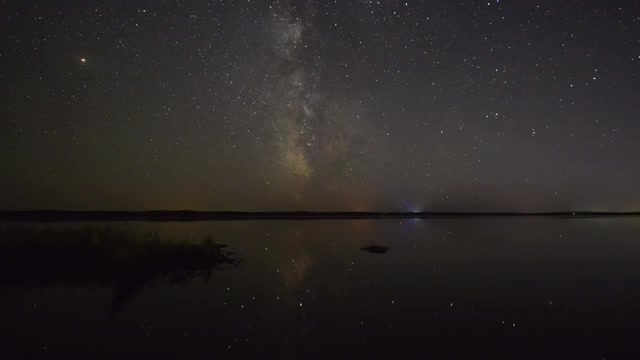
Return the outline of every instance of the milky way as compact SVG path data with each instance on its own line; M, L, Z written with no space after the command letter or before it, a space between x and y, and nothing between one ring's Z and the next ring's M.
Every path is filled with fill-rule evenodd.
M306 6L300 11L296 9L287 2L282 2L273 14L272 27L274 42L274 49L279 59L275 64L273 89L278 93L280 105L276 111L277 125L276 129L279 133L279 144L282 149L284 165L294 174L305 178L310 177L313 171L307 149L316 145L316 136L313 128L314 122L318 121L317 116L318 106L321 100L321 96L316 89L316 83L318 75L304 57L304 51L309 33L313 31L312 16L312 10L311 6Z
M2 167L0 202L6 208L118 209L312 210L629 210L640 207L640 141L637 101L640 97L640 4L636 2L572 1L330 1L140 1L109 4L92 0L79 3L61 0L48 2L12 2L5 5L0 22L0 160Z
M322 45L318 29L314 27L315 9L313 1L280 1L273 9L271 19L267 22L269 31L273 37L271 45L276 56L271 71L267 73L267 78L271 79L266 90L271 98L270 108L273 113L274 130L281 154L281 162L285 170L304 181L319 176L335 161L346 161L347 157L352 158L351 149L356 135L348 129L357 123L358 115L352 111L353 106L330 95L330 83L322 82L322 78L327 76L327 62L338 60L321 57Z

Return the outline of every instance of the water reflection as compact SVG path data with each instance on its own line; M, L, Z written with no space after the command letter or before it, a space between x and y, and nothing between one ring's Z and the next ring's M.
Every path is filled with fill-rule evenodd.
M128 227L104 226L74 228L59 230L49 228L42 230L24 227L7 227L0 229L0 286L4 288L20 288L38 286L109 286L114 288L111 312L117 312L140 290L148 286L183 282L198 279L209 281L214 270L227 269L237 266L240 262L226 249L226 245L216 243L211 235L205 235L199 243L175 242L163 240L157 232L143 231Z
M124 354L140 358L209 358L219 356L242 358L409 358L604 358L638 358L640 351L637 340L640 335L640 221L629 219L445 219L410 223L400 220L191 222L115 224L109 227L99 224L34 224L24 227L7 226L0 231L0 358L121 358Z

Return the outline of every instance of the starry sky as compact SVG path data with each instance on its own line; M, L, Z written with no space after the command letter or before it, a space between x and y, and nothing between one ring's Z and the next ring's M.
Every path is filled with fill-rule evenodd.
M27 1L7 0L0 2L0 207L4 209L174 209L263 211L278 210L517 211L574 210L640 210L640 1L497 1L405 0L401 1L239 0L141 0Z

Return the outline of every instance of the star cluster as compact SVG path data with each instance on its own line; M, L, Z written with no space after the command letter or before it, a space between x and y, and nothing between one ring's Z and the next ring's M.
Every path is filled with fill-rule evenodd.
M640 179L640 122L637 115L640 96L640 4L634 1L326 1L296 0L134 1L128 2L55 0L6 2L1 11L0 86L0 201L4 208L275 210L631 210L640 207L637 185Z

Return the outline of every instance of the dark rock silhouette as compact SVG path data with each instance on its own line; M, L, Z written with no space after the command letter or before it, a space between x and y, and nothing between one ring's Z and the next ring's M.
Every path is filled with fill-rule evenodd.
M388 247L380 246L376 245L373 245L369 246L361 248L362 251L364 251L375 254L383 254L388 252L390 248Z

